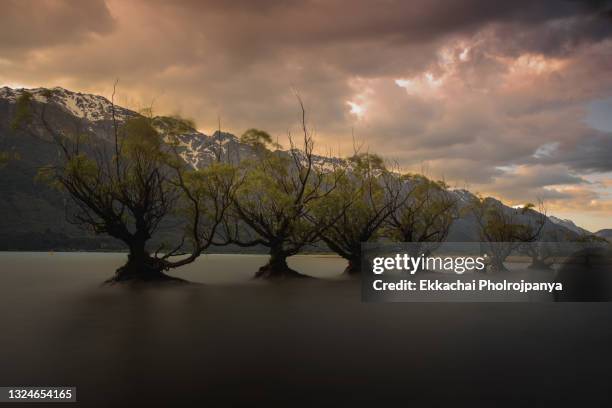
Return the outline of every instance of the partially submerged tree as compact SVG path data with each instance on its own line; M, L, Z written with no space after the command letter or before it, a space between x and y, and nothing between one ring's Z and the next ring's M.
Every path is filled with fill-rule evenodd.
M392 173L386 166L381 157L374 154L356 152L353 156L347 159L344 174L334 191L323 200L319 202L315 209L309 216L310 221L315 225L330 225L320 236L330 249L348 261L345 273L350 274L357 274L361 272L362 243L373 241L379 237L379 230L387 218L400 204L401 185L397 179L397 175Z
M259 278L297 277L304 276L288 267L286 258L296 254L306 246L315 243L333 220L328 220L327 224L313 224L307 220L316 204L335 189L342 174L332 169L327 171L316 167L314 160L314 143L305 121L305 112L300 100L302 111L302 123L303 142L302 149L297 149L291 136L289 137L291 146L290 152L271 151L269 147L275 147L270 136L264 131L251 129L242 136L241 140L256 148L257 156L254 160L246 160L242 163L245 179L233 201L232 211L233 219L225 228L231 232L233 242L242 246L262 245L269 249L270 258L267 264L261 267L254 277Z
M416 256L433 251L445 240L454 221L459 217L458 206L458 198L448 192L445 182L431 180L421 175L407 174L401 176L402 187L399 199L401 203L389 216L386 221L386 231L389 238L400 242L411 243L409 250Z
M110 137L85 135L77 129L70 133L56 123L47 115L48 103L34 103L26 92L18 99L14 127L28 132L34 136L50 139L59 149L57 162L44 167L40 171L53 185L69 194L75 208L69 215L69 220L97 234L107 234L125 243L129 250L128 262L118 270L112 281L172 279L163 272L192 262L211 244L236 191L236 171L220 166L214 166L195 172L164 141L164 136L172 136L172 129L163 135L155 128L151 117L137 116L119 124L112 104L112 124ZM147 245L165 219L178 211L186 217L186 231L181 241L169 248L160 247L153 254ZM189 253L178 259L174 257L187 249ZM50 101L54 97L50 90L45 96Z
M518 252L526 255L531 258L531 262L528 268L535 270L551 270L553 266L558 259L566 255L566 252L571 248L572 244L576 239L575 233L555 228L547 229L543 227L542 231L534 241L525 243L519 247Z
M527 268L537 270L551 270L556 258L562 255L563 244L559 242L543 241L538 240L530 243L527 243L520 248L520 252L525 254L531 258L531 263Z
M520 208L511 208L504 206L501 202L491 198L476 197L469 207L479 226L480 238L484 246L484 250L489 256L489 271L507 271L504 262L508 256L519 248L522 244L537 241L547 220L545 208L541 202L537 212L534 205L530 203Z

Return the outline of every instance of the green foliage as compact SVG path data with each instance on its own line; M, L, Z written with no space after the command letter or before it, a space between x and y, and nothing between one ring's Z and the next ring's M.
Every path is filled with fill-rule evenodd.
M447 191L448 186L442 181L431 180L422 175L414 174L405 174L401 179L404 186L403 197L403 203L396 211L391 214L387 223L387 235L394 240L404 242L421 242L438 243L445 240L452 224L459 216L458 212L457 199L453 196L449 195Z
M531 203L526 203L521 209L521 213L524 214L529 212L530 211L534 211L535 209L535 204Z
M484 198L478 195L470 205L470 210L479 224L481 240L486 243L484 250L490 255L490 269L494 271L502 271L506 269L503 263L513 250L518 249L523 243L537 241L541 235L546 219L546 215L534 210L534 205L528 204L519 209L507 208L500 202L491 198Z
M248 145L254 148L258 152L269 150L273 148L279 148L280 146L272 140L271 136L266 132L262 130L251 128L246 131L242 134L240 138L240 142Z
M194 171L175 152L179 136L194 129L194 122L178 117L154 117L149 109L141 116L129 119L116 129L117 142L111 146L100 138L93 140L83 134L71 135L51 128L42 118L35 128L47 128L62 155L58 162L40 169L37 178L68 192L78 206L77 221L90 227L97 233L107 233L131 245L136 238L143 245L157 229L162 219L172 211L184 216L195 256L213 242L217 227L223 223L233 241L241 245L259 244L271 248L271 256L283 259L300 251L305 245L324 240L331 249L352 262L360 258L362 243L375 240L383 236L399 241L409 242L438 243L446 239L451 225L458 216L457 199L448 193L446 182L431 180L419 174L398 174L388 169L382 157L369 153L354 154L339 168L326 172L312 166L312 142L304 126L304 151L275 152L280 147L266 131L250 128L240 138L241 142L254 148L258 154L255 159L242 161L238 166L217 162ZM535 225L519 221L514 215L531 216L537 213L531 203L510 214L493 200L478 198L469 209L479 218L483 240L491 242L523 242L531 240L538 230ZM33 126L32 95L24 91L17 100L12 129ZM6 152L0 152L0 166L13 157ZM247 228L254 236L241 236ZM53 98L53 91L48 91L43 96ZM171 264L164 260L164 267Z
M235 189L234 181L239 173L239 169L231 164L218 162L214 162L207 166L197 170L185 172L184 175L185 186L189 189L190 193L206 204L202 209L204 213L214 210L212 201L223 194L227 189ZM212 202L206 203L206 200L210 200Z
M243 161L240 165L240 171L244 178L242 183L235 196L232 214L236 223L233 231L234 241L245 246L259 244L270 247L271 263L278 261L282 265L286 257L296 254L305 245L312 243L318 239L323 226L314 224L309 221L314 210L322 199L333 189L335 173L327 174L311 165L311 143L307 140L305 152L292 151L290 155L279 152L261 151L257 159ZM252 145L263 149L265 144L271 142L266 132L250 130L241 139L251 141ZM248 230L254 231L253 235L248 234Z
M353 165L353 171L361 174L368 173L375 171L381 172L382 171L387 171L386 166L382 157L376 154L368 153L360 153L354 155L348 159L348 162Z
M156 154L161 150L162 138L158 131L154 128L150 119L143 117L138 117L127 120L122 129L123 143L123 149L125 149L125 153L131 157L135 157L139 154Z
M245 211L260 214L260 218L267 218L266 223L271 230L282 228L282 224L288 219L297 217L298 206L294 206L295 195L299 193L296 184L290 182L292 175L290 171L290 159L278 155L271 155L264 162L254 161L244 163L243 168L246 175L244 184L238 193L237 199Z
M28 132L30 136L48 139L56 145L58 154L54 162L40 168L36 178L64 191L72 200L69 216L71 222L81 225L98 234L107 234L124 242L130 250L127 265L117 272L123 274L157 273L192 262L207 248L212 245L217 229L222 222L235 193L237 169L228 165L217 163L195 172L166 141L194 129L193 122L176 117L154 118L151 111L124 121L113 121L113 136L110 141L104 137L89 138L90 133L70 132L70 127L57 123L45 114L46 104L41 104L40 109L32 109L32 96L24 92L18 99L12 126ZM152 257L146 245L169 214L183 215L187 218L180 221L187 226L186 234L178 245L158 257L161 248ZM182 259L170 261L171 257L182 251L186 240L191 241L191 253ZM43 93L46 98L53 98L53 91Z
M93 159L82 153L73 156L67 161L64 169L66 177L79 177L84 183L95 183L99 173L99 166Z
M359 264L358 260L361 254L361 243L375 240L379 235L379 229L390 212L394 208L396 196L388 189L390 185L388 179L394 176L387 171L383 159L379 156L365 153L352 156L346 162L346 167L336 170L336 176L337 184L335 189L315 206L312 216L313 223L326 223L331 226L322 233L322 238L330 248L341 256L349 260L348 272L356 272Z
M183 215L187 222L187 234L193 246L198 247L204 242L212 243L215 238L221 239L214 234L221 235L222 231L217 231L217 225L227 220L226 211L232 203L238 185L239 169L231 164L214 162L203 168L195 170L181 171L182 187L187 197L179 201L177 209L177 214Z
M167 141L174 144L178 143L178 136L194 131L196 126L194 120L183 118L177 115L172 116L156 117L152 119L151 123L154 128L159 129L166 137Z
M492 199L479 197L472 205L475 209L481 226L481 235L483 239L489 242L524 242L533 241L536 230L536 226L524 219L520 219L517 215L525 215L535 207L531 202L518 210L506 208L500 203Z

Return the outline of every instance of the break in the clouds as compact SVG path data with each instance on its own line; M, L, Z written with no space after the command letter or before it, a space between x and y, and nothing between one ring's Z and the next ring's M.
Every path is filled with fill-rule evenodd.
M282 139L298 118L293 89L300 91L321 150L350 153L353 133L367 148L395 159L407 170L422 170L452 183L499 196L516 203L545 197L552 212L584 211L584 226L598 228L609 214L612 138L604 110L612 95L612 4L606 1L529 1L495 2L485 0L455 1L275 1L120 1L4 0L0 17L0 82L9 85L56 86L108 95L114 78L120 78L121 102L134 108L152 105L159 113L178 113L195 119L201 129L211 131L220 115L224 129L238 133L252 126L267 129Z

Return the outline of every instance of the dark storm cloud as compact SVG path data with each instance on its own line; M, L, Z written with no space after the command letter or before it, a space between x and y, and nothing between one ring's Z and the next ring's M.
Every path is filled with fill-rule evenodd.
M514 24L502 24L495 27L497 41L495 45L498 51L502 51L507 54L516 55L526 51L551 56L562 56L571 52L578 46L603 40L612 36L612 18L608 11L602 11L603 7L590 14L571 14L554 19L546 19L536 24L526 21L519 21Z
M592 133L584 121L590 101L612 97L612 1L492 1L488 0L346 1L264 0L210 1L122 0L92 1L3 1L0 16L0 83L40 86L56 86L109 95L114 78L120 78L119 103L134 108L151 105L160 113L179 113L194 119L205 132L215 128L220 115L224 129L238 134L250 127L264 128L284 142L287 130L295 126L299 116L293 89L298 90L306 104L309 125L316 131L316 141L324 153L328 147L347 155L352 149L351 131L369 149L389 156L411 171L426 168L430 175L473 185L479 189L521 201L529 194L539 194L558 199L590 199L590 184L580 182L585 174L610 171L611 135ZM577 186L582 190L559 190L553 182ZM508 172L517 165L521 172Z
M71 43L81 40L89 34L106 34L113 28L113 20L104 0L79 1L71 0L3 0L0 6L0 51L11 52L22 50L28 50L65 43Z
M513 1L499 2L483 0L442 1L438 0L400 1L298 1L190 1L170 2L159 0L142 3L144 7L170 19L178 19L181 23L174 26L180 30L188 29L189 35L201 39L237 63L246 64L284 54L290 54L298 47L301 54L314 50L318 59L352 74L367 75L376 73L399 74L422 68L432 57L436 47L451 36L470 36L482 29L491 28L495 33L497 50L513 54L528 51L556 54L567 51L584 42L598 41L612 34L612 26L606 13L611 7L610 2L548 1Z
M590 133L572 143L562 144L554 154L539 162L548 163L564 163L573 170L591 173L606 172L612 172L612 133L592 131Z
M273 43L312 43L359 40L388 39L397 43L406 42L411 43L429 41L443 35L455 33L468 33L491 23L523 24L527 26L534 26L546 22L572 17L605 15L610 6L610 2L548 1L526 1L496 2L481 0L442 1L438 0L404 1L385 1L375 2L366 0L340 1L279 1L275 0L251 1L190 1L170 2L159 0L146 2L149 7L159 7L176 12L193 21L204 19L219 22L212 28L229 25L236 28L220 37L219 41L241 37L249 39L267 36ZM585 24L579 35L588 36L589 31L593 31L593 36L602 34L600 25L589 30Z

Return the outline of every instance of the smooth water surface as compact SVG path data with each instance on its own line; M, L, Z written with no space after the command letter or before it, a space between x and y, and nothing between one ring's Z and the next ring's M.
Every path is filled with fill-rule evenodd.
M500 406L503 399L510 407L536 400L550 403L591 400L601 403L610 397L609 381L612 364L612 307L608 304L415 303L361 304L359 281L341 278L344 260L328 256L302 256L291 259L290 266L305 273L323 278L271 283L249 279L267 257L256 255L208 255L172 274L202 284L159 288L110 287L101 285L125 259L125 254L83 253L0 253L0 386L23 385L76 385L79 403L86 406L125 406L138 403L169 406L194 401L218 406L251 405L261 401L289 406L359 405L363 403L385 406L417 402L415 406L468 403L485 406Z

